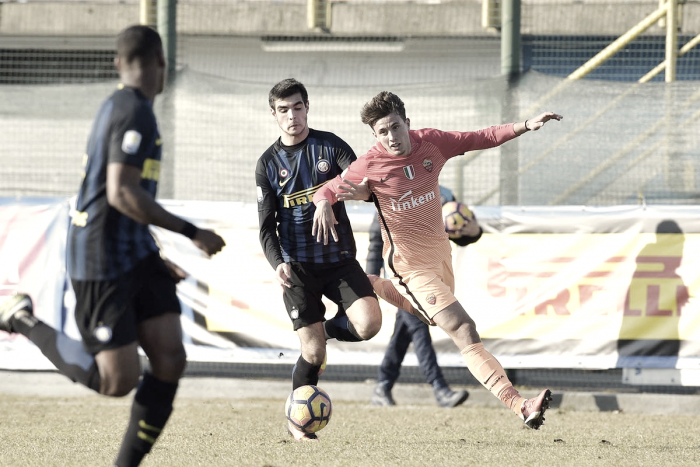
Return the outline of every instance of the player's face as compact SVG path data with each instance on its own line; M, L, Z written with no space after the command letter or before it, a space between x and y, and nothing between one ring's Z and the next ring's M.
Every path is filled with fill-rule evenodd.
M404 120L395 112L375 122L373 129L373 134L389 154L397 156L407 156L411 151L411 146L409 134L410 123L409 119Z
M283 134L294 139L301 139L305 138L308 132L307 118L308 110L308 104L304 103L303 99L300 92L288 97L276 100L272 112Z

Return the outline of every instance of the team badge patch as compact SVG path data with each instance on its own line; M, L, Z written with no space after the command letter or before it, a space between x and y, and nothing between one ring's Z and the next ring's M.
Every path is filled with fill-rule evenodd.
M289 176L289 171L285 168L281 168L279 174L280 178L285 178Z
M259 203L263 201L263 195L262 190L260 186L256 186L257 192L257 202Z
M96 339L101 342L104 343L111 341L113 332L109 326L104 325L100 325L94 330L93 334Z
M298 309L294 308L293 308L290 313L290 317L295 320L298 319L299 315L299 313Z
M434 305L436 304L436 299L435 295L431 294L426 297L427 304Z
M142 135L138 131L132 130L127 130L124 135L121 147L122 151L128 154L133 155L137 153L141 143L142 139Z
M423 166L429 173L433 171L433 164L431 159L427 159L427 158L423 160L422 164Z
M415 171L412 164L411 165L403 167L403 169L404 173L407 178L407 179L412 180L415 178Z
M319 172L323 174L327 173L330 169L330 164L327 160L323 159L320 159L316 164L316 170Z

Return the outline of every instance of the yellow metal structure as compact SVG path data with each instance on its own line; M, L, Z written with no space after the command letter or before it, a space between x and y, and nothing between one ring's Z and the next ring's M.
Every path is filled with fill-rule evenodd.
M682 1L676 0L660 0L659 8L648 16L634 27L621 36L607 47L567 77L567 79L574 80L582 78L595 69L645 31L656 22L666 26L665 60L638 81L647 82L658 74L661 70L665 70L665 82L672 82L676 81L676 71L677 59L698 44L700 40L697 36L679 51L678 46L678 32L680 21L680 8ZM662 18L666 21L661 22Z
M501 28L501 0L482 0L482 19L481 17L482 28L491 32L495 32Z
M567 79L572 80L581 79L591 72L620 50L645 31L661 18L665 16L668 8L664 7L658 9L649 15L643 20L612 43L583 65L568 76Z
M331 26L331 0L307 0L307 28L313 30L317 30L328 31Z
M665 69L666 65L666 60L658 65L652 70L644 76L637 81L641 83L645 83L649 81ZM678 52L677 57L680 58L700 43L700 34L692 39L681 48Z
M157 0L140 0L139 11L139 21L141 25L145 25L153 28L157 28Z

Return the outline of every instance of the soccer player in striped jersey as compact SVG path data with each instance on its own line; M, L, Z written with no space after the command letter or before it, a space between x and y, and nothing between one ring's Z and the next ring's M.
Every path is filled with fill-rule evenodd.
M338 201L351 198L341 187L366 181L375 201L382 227L385 266L389 268L391 279L372 278L376 294L391 303L416 315L427 323L440 326L458 347L471 373L490 391L521 418L529 428L537 429L542 425L551 397L550 389L545 389L534 399L524 399L513 386L500 363L483 346L475 323L455 297L450 243L443 224L438 184L439 173L449 159L469 151L495 147L527 132L539 130L547 121L563 119L561 115L547 112L526 121L495 126L477 131L447 132L434 129L411 130L403 102L395 94L383 91L364 106L361 113L363 123L368 124L378 143L348 168L345 174L326 184L313 196L317 208L313 226L320 231L334 233L333 205Z
M33 316L30 296L19 294L0 302L0 329L27 336L63 374L103 395L123 397L137 387L126 432L114 465L119 467L136 466L151 449L170 416L178 384L186 363L180 320L180 305L176 293L176 283L185 273L160 257L158 248L149 230L149 224L180 233L188 238L207 255L215 254L225 246L224 240L213 231L201 229L165 210L155 199L160 169L161 141L152 107L156 95L162 92L165 82L166 64L160 36L153 29L140 25L127 28L118 35L115 63L121 82L119 89L104 101L95 119L88 143L84 176L72 217L67 248L68 270L76 297L75 317L82 339L82 344L53 329ZM143 349L150 362L150 369L142 377L138 346Z
M332 209L340 237L334 234L334 241L315 233L312 227L316 207L312 202L314 193L325 183L341 173L357 158L348 144L334 134L309 128L307 118L309 107L308 94L303 84L293 79L286 79L275 85L269 93L270 110L280 129L280 138L262 154L257 163L255 176L256 180L261 245L283 291L283 301L301 344L301 354L293 370L292 389L305 385L316 385L326 356L326 340L331 337L347 343L371 339L381 329L381 311L370 281L356 259L356 248L350 223L343 203L336 204ZM326 321L323 295L338 305L338 315ZM315 440L317 435L304 433L288 424L288 432L298 441Z

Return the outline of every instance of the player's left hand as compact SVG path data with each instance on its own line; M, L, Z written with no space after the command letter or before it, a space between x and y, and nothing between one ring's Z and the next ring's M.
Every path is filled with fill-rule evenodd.
M358 185L345 179L342 180L343 184L339 184L338 187L343 192L337 193L336 197L340 201L345 201L352 200L365 201L370 198L370 190L367 182L369 178L365 177Z
M186 278L187 278L188 274L184 270L174 263L166 258L162 258L167 268L169 273L173 280L177 283Z
M226 244L222 237L221 237L213 231L206 229L198 229L195 236L192 240L193 243L208 256L210 257L223 249Z
M338 236L334 226L338 223L335 217L330 202L323 200L316 205L316 209L314 215L312 229L312 235L316 237L319 244L322 240L324 245L328 244L329 231L336 243L338 240Z
M540 129L546 122L553 119L559 121L563 119L563 116L552 112L546 112L531 119L527 119L527 128L532 131L536 131Z

